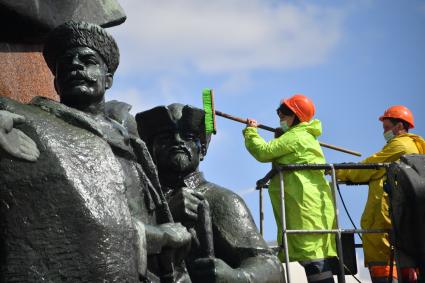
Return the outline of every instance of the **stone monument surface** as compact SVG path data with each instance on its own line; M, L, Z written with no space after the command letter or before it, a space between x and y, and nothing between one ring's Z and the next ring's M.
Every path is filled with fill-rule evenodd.
M70 0L66 1L48 0L0 0L0 24L2 28L0 32L0 95L9 97L22 102L28 102L35 96L42 96L57 100L59 99L54 89L53 83L53 77L46 65L42 55L44 41L48 33L56 27L69 20L91 22L106 27L117 25L125 21L126 17L124 12L116 0Z
M155 167L144 143L130 127L131 123L122 123L113 119L111 114L131 121L131 115L126 115L117 104L105 104L105 92L112 86L114 73L119 64L119 51L114 39L98 25L82 22L67 22L52 31L45 44L43 54L47 64L54 75L54 85L60 97L60 102L37 96L27 105L5 97L0 97L0 108L2 115L0 140L0 282L160 282L167 282L168 278L178 278L174 266L179 266L189 247L190 235L181 224L173 223L167 204L162 196ZM4 150L4 145L23 144L22 140L27 138L34 142L39 153L32 160ZM173 257L160 256L166 249ZM187 278L183 265L180 278ZM14 130L24 134L18 136Z
M242 198L230 190L213 183L207 181L199 170L199 165L206 155L211 136L205 134L204 123L204 111L191 106L176 103L168 106L159 106L135 115L141 137L146 143L157 166L161 185L167 199L175 221L181 222L191 232L193 239L191 252L187 261L188 269L192 282L284 282L283 271L279 260L270 250L258 231L250 212Z

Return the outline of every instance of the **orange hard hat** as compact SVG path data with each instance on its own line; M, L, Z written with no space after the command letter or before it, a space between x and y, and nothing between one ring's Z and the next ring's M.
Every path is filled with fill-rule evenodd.
M414 120L412 112L406 107L401 105L390 106L387 110L386 109L383 115L379 117L379 120L382 121L386 118L393 118L400 119L408 123L409 124L409 128L414 128Z
M281 104L285 104L298 118L301 122L307 122L311 120L315 113L315 107L311 99L301 94L296 94L291 97L286 99L282 99Z

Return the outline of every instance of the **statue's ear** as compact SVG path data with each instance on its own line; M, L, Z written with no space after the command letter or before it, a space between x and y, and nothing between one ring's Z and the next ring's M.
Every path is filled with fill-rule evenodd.
M200 154L200 160L202 161L206 155L207 153L208 147L211 140L211 134L208 134L204 132L203 136L202 134L200 140L201 141Z
M110 73L106 73L105 84L105 88L108 89L112 87L113 81L113 75Z
M202 161L206 155L207 153L207 147L208 149L207 145L202 143L201 145L200 152L200 160Z

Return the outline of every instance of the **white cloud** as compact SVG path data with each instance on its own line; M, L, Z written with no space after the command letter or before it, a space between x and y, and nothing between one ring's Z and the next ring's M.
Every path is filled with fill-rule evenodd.
M149 109L159 105L155 99L150 99L149 100L150 96L135 88L130 88L122 90L112 89L107 94L107 101L112 100L116 100L123 101L131 105L132 105L131 113L135 114L141 111Z
M236 73L231 76L226 77L226 78L223 82L218 90L219 93L226 93L230 95L237 93L243 92L243 91L248 89L252 86L253 82L248 74L241 72L237 72L239 73Z
M189 92L178 79L165 76L159 76L159 78L152 83L149 87L139 87L133 82L122 84L118 87L113 87L107 93L107 101L114 100L124 101L132 106L131 113L136 113L153 108L159 105L168 105L172 103L180 103L193 105L198 107L202 107L201 103L201 92L197 93L194 95Z
M165 71L180 74L188 69L194 69L204 73L226 73L274 68L294 68L314 65L322 63L337 44L341 36L344 13L341 9L320 7L313 4L295 4L255 0L225 0L207 1L191 0L181 1L161 0L157 1L137 0L124 0L120 2L129 17L124 24L110 30L118 40L122 55L121 71L132 70L152 72L157 71Z

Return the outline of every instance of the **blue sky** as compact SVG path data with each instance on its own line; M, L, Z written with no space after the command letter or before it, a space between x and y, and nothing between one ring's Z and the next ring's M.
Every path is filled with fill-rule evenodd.
M120 0L128 18L126 23L108 30L116 37L121 53L121 62L112 88L108 93L108 99L116 99L133 104L133 113L176 102L202 107L201 92L206 87L215 89L216 109L238 116L255 118L266 125L279 126L275 110L281 98L302 93L312 98L316 105L316 117L324 123L321 141L363 152L363 158L379 150L384 144L381 124L377 119L388 106L402 104L411 109L415 117L416 127L412 132L425 136L425 78L425 1L365 0L328 1L324 0L306 1L238 0L201 1L197 0L171 1ZM218 134L213 137L208 154L201 166L208 180L242 194L256 221L258 220L258 194L249 190L270 168L270 164L260 164L249 155L244 146L241 132L243 125L217 117ZM367 187L343 188L343 194L353 218L358 223L366 200ZM360 161L360 158L325 149L326 160L330 163ZM265 240L274 240L276 231L271 209L266 205ZM351 227L341 208L343 227ZM272 139L271 134L261 131L263 138Z

